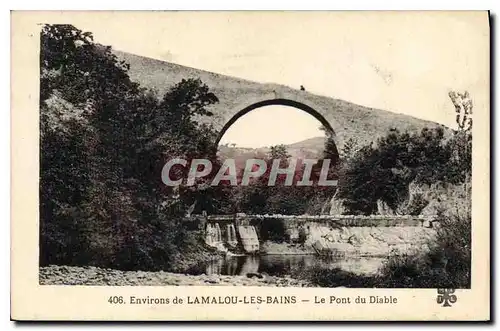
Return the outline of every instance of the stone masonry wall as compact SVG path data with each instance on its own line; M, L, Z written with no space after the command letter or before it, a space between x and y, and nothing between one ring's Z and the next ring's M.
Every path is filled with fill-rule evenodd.
M241 214L236 216L232 215L211 215L206 218L205 222L224 223L234 223L238 225L252 225L256 227L259 234L262 223L274 219L281 219L285 228L287 241L296 243L319 253L325 253L337 255L383 256L393 253L408 253L427 250L430 243L434 240L436 223L432 217L412 216L390 216L374 215L370 216L348 215L339 215L335 216L327 215L316 216L302 215L298 216L292 215L245 215Z

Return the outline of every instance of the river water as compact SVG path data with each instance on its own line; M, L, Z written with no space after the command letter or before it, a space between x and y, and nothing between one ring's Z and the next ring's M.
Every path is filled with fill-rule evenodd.
M384 259L376 257L347 257L331 258L327 259L314 255L255 255L251 256L230 256L206 262L186 270L186 274L197 275L205 274L208 275L245 275L248 273L265 273L272 276L283 276L292 275L297 272L318 267L325 269L339 269L359 275L372 275L376 273L381 265Z

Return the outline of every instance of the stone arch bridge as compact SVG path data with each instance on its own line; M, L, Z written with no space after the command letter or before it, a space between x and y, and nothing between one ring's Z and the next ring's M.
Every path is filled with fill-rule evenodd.
M130 64L129 74L132 80L139 82L142 86L158 90L160 95L164 93L171 87L182 80L192 78L202 80L218 98L220 102L210 107L215 116L200 120L213 124L215 128L221 132L219 139L228 127L246 113L259 107L270 105L282 105L295 107L307 112L320 121L326 129L332 133L337 149L342 148L344 143L351 138L355 139L360 146L371 143L380 137L385 136L390 129L396 128L402 131L419 131L425 127L432 128L440 125L436 123L422 120L409 116L363 106L339 99L315 94L308 91L299 89L299 85L308 83L299 81L294 88L277 84L256 82L188 67L118 51L114 51L120 60L123 60ZM332 79L343 79L343 77L332 77ZM335 95L335 90L330 92Z
M295 88L282 85L256 82L188 67L118 51L114 51L119 59L127 62L130 66L129 74L131 79L148 88L156 89L160 96L183 79L200 79L219 99L218 103L209 107L215 116L202 118L199 121L211 123L220 133L218 141L230 126L243 115L259 107L273 105L291 106L303 110L318 119L332 136L338 150L342 148L345 142L352 138L361 146L369 144L384 136L393 128L403 131L413 132L442 125L409 116L363 106L339 99L315 94L298 87L305 82L298 81ZM286 216L280 215L286 218L287 227L292 232L306 224L313 230L309 240L316 240L319 233L322 239L327 231L339 247L382 247L386 249L399 245L420 245L426 237L432 236L432 219L424 219L407 216L374 216L366 218L358 216L328 216L324 218ZM215 234L215 244L222 242L235 245L243 239L248 238L249 247L254 250L259 245L256 241L259 224L263 224L269 217L247 217L240 219L212 216L207 219L199 220L203 230ZM236 231L239 226L253 227L255 229L242 232ZM332 76L333 79L341 80L345 78ZM379 249L374 249L379 253L386 254ZM335 91L330 92L335 96Z
M217 112L215 119L212 123L219 132L218 143L227 130L241 117L255 109L262 107L273 105L278 105L287 106L302 110L311 115L319 121L325 130L334 140L337 145L335 129L333 128L338 126L334 117L333 111L325 106L314 101L315 98L307 97L311 95L302 91L294 90L288 90L276 87L275 89L271 90L267 93L262 93L257 96L242 95L233 100L234 106L223 112Z

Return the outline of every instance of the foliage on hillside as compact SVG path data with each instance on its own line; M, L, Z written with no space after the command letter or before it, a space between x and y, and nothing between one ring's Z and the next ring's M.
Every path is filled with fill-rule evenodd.
M447 140L441 127L436 129L424 129L419 133L410 134L406 132L402 133L397 130L391 130L386 137L379 139L376 144L362 147L348 159L343 164L339 193L338 197L341 198L348 214L375 214L378 210L377 202L382 201L388 205L392 210L410 214L414 213L419 214L426 204L416 200L423 198L411 196L410 187L412 185L429 185L439 183L455 185L466 181L471 171L471 148L472 140L470 135L460 131ZM411 197L415 206L408 206Z
M219 98L220 102L210 107L215 114L222 115L240 105L242 97L246 98L250 101L264 97L274 90L280 93L289 94L299 94L308 104L317 106L318 110L323 109L327 111L325 117L331 124L336 134L340 148L349 137L355 137L362 146L385 135L390 128L397 127L402 131L417 132L426 127L432 128L440 126L433 122L423 120L410 116L362 106L339 99L314 94L308 91L300 91L298 86L294 88L276 84L264 84L193 68L123 52L114 51L118 57L130 64L129 73L133 81L139 82L143 86L150 88L157 88L161 91L167 90L181 79L186 77L199 78L208 85ZM225 116L220 116L220 120L224 121ZM225 125L221 121L219 125Z
M233 188L234 193L232 200L239 212L258 214L286 214L290 215L311 214L320 214L325 203L335 192L335 186L322 186L318 183L323 165L325 159L321 159L314 165L310 168L310 175L306 171L306 165L302 159L290 159L286 146L282 145L270 146L270 151L264 158L266 165L266 170L263 175L250 181L249 186L241 186ZM286 181L288 175L282 174L278 174L276 178L275 185L269 186L272 168L275 161L281 170L282 169L295 166L290 162L296 162L292 179L288 184ZM326 168L328 171L328 180L336 178L336 167L338 160L338 155L330 159L330 169ZM306 186L296 185L300 182L304 182L309 179L313 185Z
M70 25L45 25L41 31L40 140L40 264L94 265L124 269L168 269L172 267L172 259L190 238L186 227L180 220L187 207L204 194L213 197L224 193L213 189L202 191L187 187L176 190L166 187L161 181L161 170L166 160L175 157L215 159L214 143L217 134L210 126L198 124L193 118L213 115L207 108L219 100L201 81L196 79L182 80L160 97L131 81L128 74L129 65L118 60L110 48L95 44L91 33L81 31ZM202 199L210 203L213 199Z

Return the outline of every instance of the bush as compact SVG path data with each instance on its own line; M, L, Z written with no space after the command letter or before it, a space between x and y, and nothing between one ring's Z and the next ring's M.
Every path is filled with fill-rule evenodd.
M199 123L198 118L213 115L207 107L219 101L199 79L182 80L160 98L154 92L145 90L131 80L128 74L129 65L119 60L109 47L94 43L91 33L81 31L70 25L45 25L41 30L40 78L40 265L54 264L89 265L127 270L171 270L179 259L179 252L194 243L181 217L190 204L208 210L212 207L223 205L225 192L215 189L202 190L185 187L174 190L161 182L161 170L167 158L216 158L215 140L218 135L213 128Z
M389 256L380 271L381 274L379 287L400 288L425 288L442 287L444 274L439 270L432 269L430 262L425 254L417 254L413 255L409 254L404 254L402 255L395 255Z
M419 134L401 133L397 130L391 130L386 137L379 139L376 145L366 146L360 149L350 158L342 164L342 175L340 179L338 197L344 201L344 205L347 214L373 214L377 212L377 201L381 200L395 211L405 209L405 213L417 214L422 208L424 200L413 201L414 205L407 205L410 197L410 184L421 185L431 185L438 183L456 185L469 180L471 169L471 135L464 132L455 132L449 139L442 128L435 129L423 129Z
M437 219L439 223L434 243L430 243L430 252L411 255L393 255L389 257L380 271L383 282L383 287L406 287L429 288L470 288L471 283L471 222L470 209L463 214L456 213L449 216L440 215Z
M311 283L321 287L338 287L363 288L377 287L376 286L378 279L376 276L367 276L359 275L336 268L332 269L316 266L316 267L300 270L294 276L299 278L306 279L311 282Z
M307 234L305 229L304 226L300 226L299 230L297 243L301 245L304 245L307 240Z
M437 231L436 246L433 250L436 254L442 255L446 265L445 270L449 275L453 277L453 288L459 288L470 287L471 275L471 241L472 237L471 232L471 218L470 199L459 212L448 216L440 216L438 219L439 223L439 227ZM470 207L465 207L467 204Z

